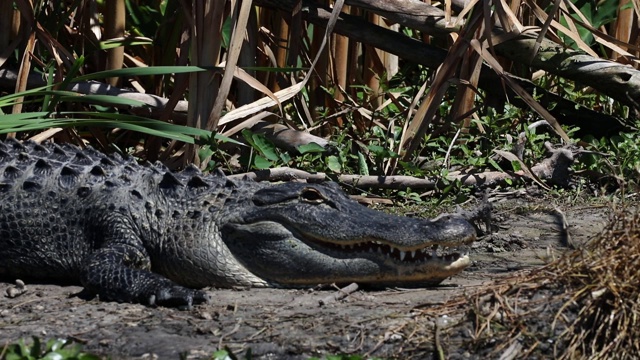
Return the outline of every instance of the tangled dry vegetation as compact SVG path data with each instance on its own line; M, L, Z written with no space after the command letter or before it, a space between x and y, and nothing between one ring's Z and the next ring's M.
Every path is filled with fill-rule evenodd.
M430 310L428 315L433 316L437 312L448 315L456 311L450 307L468 311L465 319L447 330L449 336L460 329L472 338L469 352L494 358L507 359L522 358L593 359L637 359L640 354L640 209L615 211L606 229L583 248L571 252L542 268L528 271L486 287L472 295L450 302L438 310Z
M633 213L619 212L599 238L585 250L564 258L549 268L556 276L555 281L567 287L571 299L565 306L578 307L579 312L575 321L571 322L562 337L568 340L568 345L562 358L570 358L581 354L596 358L604 358L613 354L619 359L635 359L640 352L640 215L637 210ZM564 306L558 317L563 316Z

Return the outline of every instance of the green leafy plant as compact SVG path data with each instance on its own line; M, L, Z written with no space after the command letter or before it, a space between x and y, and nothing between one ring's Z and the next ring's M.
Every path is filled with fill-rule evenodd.
M615 19L619 4L619 1L615 0L591 1L592 0L582 1L574 1L573 2L579 10L582 16L596 29L611 22ZM579 25L577 25L577 30L582 40L587 44L591 46L595 44L595 38L590 30ZM562 33L563 40L570 44L574 44L574 41ZM568 24L565 18L568 15L564 14L560 21L562 25L567 26ZM576 14L571 14L572 18L579 21L583 19ZM627 6L632 6L630 2Z
M584 139L596 153L588 153L581 157L579 164L580 169L593 170L606 174L608 173L612 175L613 180L631 185L640 186L640 146L637 139L638 135L634 133L622 133L608 138L604 137L597 139L592 136L588 136Z
M22 338L16 343L8 345L0 357L4 360L92 360L98 360L100 357L82 351L82 345L65 339L52 339L44 343L37 337L33 337L33 342L27 345Z

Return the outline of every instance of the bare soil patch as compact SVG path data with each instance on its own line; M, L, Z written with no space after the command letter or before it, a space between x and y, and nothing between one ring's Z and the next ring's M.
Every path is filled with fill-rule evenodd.
M447 358L480 358L496 346L487 338L484 347L471 344L474 337L472 326L451 326L453 322L460 323L474 304L450 305L450 301L492 286L495 280L510 278L522 271L538 268L567 250L567 242L580 246L598 233L607 223L610 211L607 206L575 206L563 209L561 213L546 205L535 207L523 201L499 207L496 212L498 231L475 243L471 255L475 263L462 274L449 279L439 287L424 289L392 289L381 291L356 291L337 301L321 304L335 289L319 290L254 289L242 290L211 289L213 300L211 304L198 306L188 311L85 300L78 297L81 287L40 284L27 284L27 292L15 298L1 297L0 302L0 345L33 336L44 338L70 338L85 344L85 350L117 359L124 358L207 358L216 349L227 347L241 358L249 348L254 359L305 359L310 357L341 353L367 355L385 358L421 359L437 357L439 352ZM550 328L549 318L540 317L540 331ZM13 284L0 282L0 291L4 294ZM563 228L563 216L568 224L569 240ZM553 315L553 309L548 309L547 315Z

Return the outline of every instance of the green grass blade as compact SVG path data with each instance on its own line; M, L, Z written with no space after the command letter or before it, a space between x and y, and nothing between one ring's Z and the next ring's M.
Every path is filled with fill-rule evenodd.
M61 102L67 101L72 102L76 102L97 103L101 105L111 105L109 106L123 105L135 107L143 107L148 105L143 102L136 100L127 98L108 95L83 95L75 93L73 95L63 96L58 100Z
M51 99L51 95L49 94L44 94L42 101L42 109L49 110L50 108L49 103L50 105ZM47 86L49 87L53 86L54 73L54 69L55 69L53 66L49 67L49 68L47 80Z
M104 41L100 41L100 49L105 50L122 46L128 46L149 45L153 45L153 40L149 38L143 37L128 37L126 38L115 39L111 39Z
M94 73L76 77L73 81L76 82L100 79L104 78L115 77L142 76L160 75L171 74L196 72L207 71L205 68L194 66L155 66L157 67L134 68L128 68L104 71Z
M84 56L79 56L75 62L73 66L67 73L67 74L59 86L60 89L67 89L73 80L75 75L79 72L84 63ZM53 111L60 100L60 96L54 95L51 101L45 109L46 110Z

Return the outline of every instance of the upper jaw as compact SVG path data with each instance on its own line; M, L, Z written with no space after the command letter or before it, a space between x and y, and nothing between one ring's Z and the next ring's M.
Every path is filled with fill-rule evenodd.
M314 229L302 226L294 222L281 224L287 228L300 240L321 251L328 251L338 256L348 254L348 256L359 255L381 256L383 260L387 259L396 260L400 262L415 262L439 258L440 260L455 261L469 252L469 245L476 240L476 230L467 220L457 216L449 215L435 220L428 220L408 218L399 218L397 222L390 222L386 226L373 223L369 226L363 226L339 230ZM455 258L453 254L460 255Z
M333 257L342 258L350 258L354 257L367 258L381 262L391 262L399 266L418 266L422 263L426 262L455 263L466 256L468 259L469 246L475 239L475 234L471 234L456 241L442 242L425 242L416 246L408 247L392 243L388 241L371 238L336 242L324 239L320 239L314 236L297 231L297 237L311 247L324 252Z

